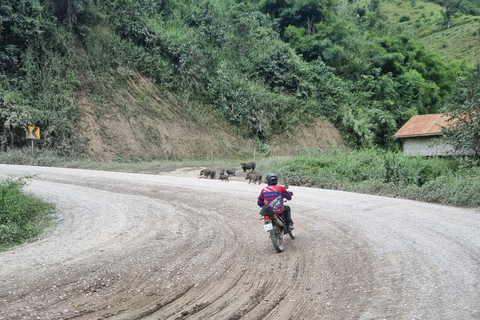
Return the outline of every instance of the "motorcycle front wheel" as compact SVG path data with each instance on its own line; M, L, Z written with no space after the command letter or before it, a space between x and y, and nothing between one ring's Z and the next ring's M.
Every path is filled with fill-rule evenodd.
M284 233L283 228L282 228L275 226L274 226L272 230L270 232L270 236L273 246L277 252L282 252L284 249Z

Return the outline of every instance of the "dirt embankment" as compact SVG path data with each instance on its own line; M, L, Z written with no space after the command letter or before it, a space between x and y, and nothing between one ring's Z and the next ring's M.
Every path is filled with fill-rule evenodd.
M151 159L160 158L165 159L210 159L212 154L216 157L229 157L242 154L253 155L256 144L254 140L242 138L222 116L216 116L214 111L205 106L185 107L178 97L164 95L149 79L136 74L124 89L111 93L111 99L104 97L102 103L94 102L91 95L81 93L77 102L79 106L81 119L78 130L78 134L88 157L93 160L111 161L117 158L124 159L146 158ZM272 139L272 153L280 155L302 149L344 145L343 139L337 129L329 121L319 119L308 125L299 126L291 138L281 137ZM110 92L109 88L103 91Z

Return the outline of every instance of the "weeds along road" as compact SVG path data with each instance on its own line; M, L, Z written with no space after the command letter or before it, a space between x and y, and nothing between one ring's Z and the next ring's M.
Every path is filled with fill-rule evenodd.
M263 185L250 185L240 176L229 182L198 178L199 170L184 170L164 176L53 168L0 165L0 176L36 174L26 190L56 204L58 223L37 241L0 253L0 320L29 319L126 319L286 319L480 319L480 210L456 208L411 201L327 190L290 186L295 195L290 203L298 237L294 241L288 238L285 251L279 254L275 252L259 218L256 199Z

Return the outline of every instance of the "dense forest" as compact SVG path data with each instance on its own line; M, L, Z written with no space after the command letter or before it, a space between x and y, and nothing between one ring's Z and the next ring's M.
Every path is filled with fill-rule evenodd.
M429 1L291 0L0 0L0 143L2 151L26 146L25 129L28 125L42 127L41 148L55 150L60 156L81 152L74 126L79 120L77 101L79 94L107 98L111 92L105 89L121 86L137 74L147 77L163 92L170 92L193 106L210 106L244 136L265 144L277 133L288 135L300 123L307 123L317 118L328 119L339 129L348 145L354 148L373 146L395 150L400 146L393 138L394 133L413 115L443 112L453 94L458 79L463 79L475 67L462 60L444 59L421 44L414 31L402 26L403 15L398 24L391 24L382 10L383 6L395 2L407 2L413 7ZM436 0L430 2L443 6L437 24L444 29L449 27L452 17L462 15L479 16L480 0Z

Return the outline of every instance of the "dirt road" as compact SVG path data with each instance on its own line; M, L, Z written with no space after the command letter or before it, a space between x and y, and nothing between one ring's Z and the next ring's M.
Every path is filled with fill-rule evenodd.
M0 320L33 319L111 319L115 320L152 319L216 319L223 320L248 319L480 319L480 209L463 209L404 200L293 186L294 198L290 203L297 232L296 240L287 239L285 252L276 254L260 221L255 201L263 185L251 185L240 178L227 182L198 178L198 170L185 170L163 176L67 169L0 165L0 176L11 175L38 174L26 189L55 204L58 212L58 224L37 241L11 250L0 253Z

